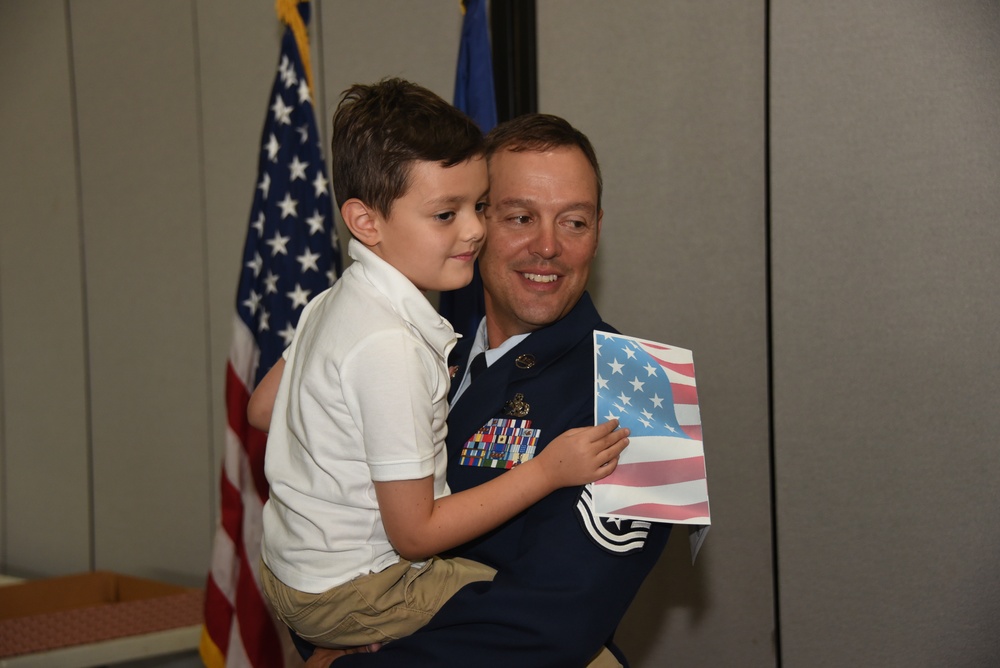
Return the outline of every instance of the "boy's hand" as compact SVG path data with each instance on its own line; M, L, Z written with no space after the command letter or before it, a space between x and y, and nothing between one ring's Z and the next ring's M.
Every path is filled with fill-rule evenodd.
M582 485L601 479L613 472L617 466L619 456L628 444L629 429L625 428L618 429L619 422L615 419L596 426L571 429L565 432L549 443L535 459L544 466L547 474L557 488Z

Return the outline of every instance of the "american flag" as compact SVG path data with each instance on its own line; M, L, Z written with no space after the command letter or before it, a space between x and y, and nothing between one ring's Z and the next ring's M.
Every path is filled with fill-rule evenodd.
M290 26L286 29L261 141L258 174L238 286L233 332L226 379L227 428L221 487L221 510L206 590L205 621L200 649L205 666L247 666L273 668L286 665L286 655L295 658L287 632L275 622L261 593L257 569L260 551L262 507L269 493L264 473L265 434L248 425L246 411L250 393L291 341L298 318L308 300L331 285L341 273L341 258L335 234L332 200L306 72L299 49L308 54L308 46L297 42L292 26L298 17L300 38L308 20L308 3L303 3L291 17L281 16Z
M595 509L600 515L694 525L710 525L710 515L701 425L692 353L688 350L621 335L595 332L595 415L598 422L616 418L631 431L629 445L623 453L616 471L593 485Z

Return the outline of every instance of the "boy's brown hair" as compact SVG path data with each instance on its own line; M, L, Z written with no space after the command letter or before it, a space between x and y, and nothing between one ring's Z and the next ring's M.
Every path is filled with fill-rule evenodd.
M414 161L431 161L449 167L484 153L483 134L471 119L434 93L418 85L398 78L388 78L371 85L356 84L345 90L333 118L332 147L332 175L334 192L339 209L348 199L357 198L383 216L388 216L394 201L405 194L409 185L410 167Z

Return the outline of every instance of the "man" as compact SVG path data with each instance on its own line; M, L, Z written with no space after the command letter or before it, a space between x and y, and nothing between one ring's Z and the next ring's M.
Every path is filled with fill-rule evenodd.
M490 189L486 244L479 260L485 291L486 316L477 335L460 351L448 433L448 483L456 493L503 473L507 453L495 452L496 469L465 446L490 429L536 438L537 450L567 428L594 424L593 330L614 331L599 316L585 290L602 227L600 170L590 141L562 119L539 114L520 117L497 127L487 138ZM576 487L556 491L514 519L454 553L488 564L498 570L494 581L474 583L457 592L421 632L388 644L373 654L316 653L308 665L325 665L337 657L336 668L398 666L407 668L545 666L604 668L627 664L611 641L615 629L666 544L670 525L600 519L593 514L587 489ZM466 366L484 351L487 368L471 382Z

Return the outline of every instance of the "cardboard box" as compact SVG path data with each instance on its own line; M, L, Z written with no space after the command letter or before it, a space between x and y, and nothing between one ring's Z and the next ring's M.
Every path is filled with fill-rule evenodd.
M0 587L0 657L39 652L75 645L85 644L201 624L203 591L109 572L92 572L83 574L37 580Z

